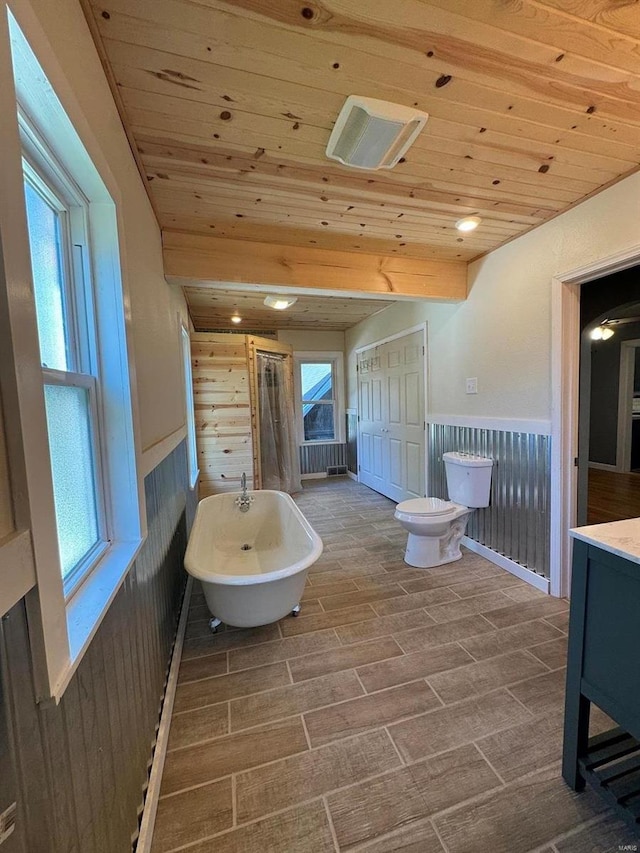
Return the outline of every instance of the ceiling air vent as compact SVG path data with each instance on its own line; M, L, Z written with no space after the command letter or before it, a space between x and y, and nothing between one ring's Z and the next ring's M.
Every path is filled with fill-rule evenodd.
M413 142L428 119L427 113L411 108L375 99L353 96L348 97L337 119L326 149L327 156L349 166L372 170L394 167Z

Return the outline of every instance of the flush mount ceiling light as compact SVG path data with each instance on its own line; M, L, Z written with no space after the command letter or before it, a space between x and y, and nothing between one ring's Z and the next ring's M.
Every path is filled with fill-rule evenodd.
M242 322L242 318L239 315L235 314L231 317L231 322L235 323L233 324L238 324Z
M455 224L456 229L463 232L469 232L474 230L478 227L482 220L479 216L469 216L458 220Z
M428 114L422 111L376 99L349 95L337 118L326 149L327 157L356 168L373 170L393 168L414 141L428 120Z
M267 296L264 300L264 304L276 310L284 310L292 306L297 301L297 297L275 296Z

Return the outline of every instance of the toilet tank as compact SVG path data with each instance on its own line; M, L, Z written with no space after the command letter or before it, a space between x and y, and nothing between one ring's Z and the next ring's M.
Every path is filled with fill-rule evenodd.
M489 505L491 479L493 460L488 458L457 452L447 452L443 454L448 491L450 500L467 507L474 508L485 507Z

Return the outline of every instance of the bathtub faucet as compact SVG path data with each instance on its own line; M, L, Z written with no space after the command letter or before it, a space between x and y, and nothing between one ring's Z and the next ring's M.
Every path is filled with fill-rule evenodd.
M241 512L247 512L254 500L253 496L247 495L247 484L246 473L243 473L241 479L242 494L235 498L235 503L239 508Z

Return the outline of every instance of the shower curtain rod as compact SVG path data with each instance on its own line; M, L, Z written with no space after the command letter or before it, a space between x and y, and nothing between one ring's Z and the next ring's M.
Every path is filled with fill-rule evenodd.
M277 354L269 353L258 351L258 356L265 358L274 360L279 361L283 361L289 356L286 354Z

